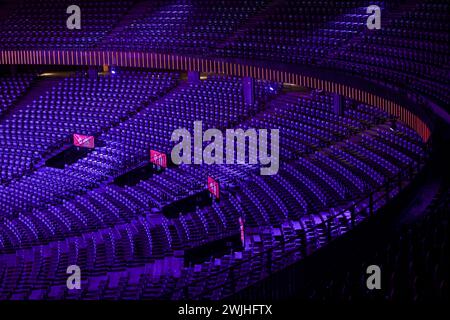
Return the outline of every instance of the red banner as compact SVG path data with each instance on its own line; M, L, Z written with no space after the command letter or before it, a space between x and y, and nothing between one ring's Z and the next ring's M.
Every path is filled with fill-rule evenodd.
M241 217L239 217L240 234L242 244L245 248L245 230L244 223L245 223L243 218Z
M208 177L208 189L211 194L218 200L219 200L219 196L220 192L219 188L219 184L216 180L211 177Z
M166 154L154 150L150 150L150 162L154 164L163 168L167 168L167 158Z
M91 148L91 149L95 147L95 140L93 136L87 136L78 134L74 134L73 137L73 141L74 145L78 147Z

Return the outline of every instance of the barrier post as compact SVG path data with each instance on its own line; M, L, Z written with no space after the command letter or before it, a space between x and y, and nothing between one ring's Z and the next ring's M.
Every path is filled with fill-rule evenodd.
M355 226L355 206L352 206L350 210L351 218L351 224L352 230Z

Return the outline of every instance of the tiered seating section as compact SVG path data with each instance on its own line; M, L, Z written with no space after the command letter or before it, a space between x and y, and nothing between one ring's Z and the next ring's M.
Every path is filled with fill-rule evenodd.
M0 47L6 49L24 49L39 48L64 49L97 48L108 50L143 50L170 53L179 53L218 57L241 58L323 66L351 73L402 90L413 90L445 106L450 102L448 83L449 65L448 54L449 4L442 0L426 0L409 3L393 0L367 2L363 0L339 1L256 0L246 1L227 0L217 3L206 0L188 1L183 0L134 2L122 0L108 2L82 1L78 4L83 8L83 30L68 31L64 23L66 3L60 1L24 3L0 28ZM366 26L368 5L379 5L382 10L382 29L369 31Z
M340 50L335 57L326 64L332 67L338 68L353 72L366 74L367 79L375 79L388 84L396 84L403 89L413 89L424 94L445 106L450 103L449 82L449 36L448 31L450 27L449 22L450 5L446 1L433 0L418 4L402 15L393 17L389 24L376 33L366 32Z
M33 104L17 112L15 119L39 119L39 128L48 128L40 123L61 117L61 131L87 129L87 133L98 132L101 146L86 157L62 170L38 167L28 176L1 187L3 217L0 222L0 299L90 299L183 298L187 294L191 297L221 298L264 277L267 270L267 255L260 254L273 246L270 269L277 270L286 264L280 258L288 249L297 251L291 259L300 259L348 230L350 222L350 211L332 220L332 235L320 225L357 200L358 222L370 213L367 193L375 191L390 177L399 174L405 166L417 164L423 153L420 137L399 122L395 131L390 129L387 115L371 107L349 101L346 113L339 117L332 112L332 98L326 94L307 95L283 92L280 83L256 82L256 105L243 104L242 79L212 76L198 84L177 83L176 75L161 73L140 73L119 71L116 75L92 80L79 75L64 80ZM167 152L171 149L170 134L177 127L192 129L193 120L203 120L204 127L279 128L281 132L281 168L276 176L260 176L258 165L191 166L187 165L169 169L133 186L121 188L110 183L111 178L148 160L148 149L153 148ZM247 249L186 267L183 263L183 251L239 232L238 217L246 217ZM207 175L220 179L223 189L220 202L168 220L160 211L162 206L195 191L204 190ZM73 263L83 269L83 290L67 291L65 269ZM397 184L389 190L389 197L377 198L373 205L374 211L399 192ZM211 274L233 266L234 277L229 273ZM229 287L230 276L240 281ZM17 137L24 137L23 131L22 126ZM37 107L42 108L40 113L32 112ZM78 97L74 92L88 92ZM100 111L110 105L108 113ZM232 185L238 192L229 192Z
M278 3L271 8L265 19L261 19L250 29L238 34L234 41L226 43L216 51L222 56L254 58L262 60L273 60L294 63L315 63L319 59L334 51L351 38L361 32L366 25L368 14L366 14L367 1L306 1L287 0L275 2ZM384 6L383 2L373 1L373 5Z
M190 1L186 0L160 2L152 1L142 8L139 13L127 18L131 20L126 26L113 33L103 42L101 47L108 49L124 50L137 48L156 52L206 53L235 32L252 17L257 14L268 1L264 0L241 1L235 0L230 0L218 2L203 0Z
M15 178L23 178L18 181L13 181L9 186L0 186L0 206L4 214L12 213L27 208L32 205L39 205L43 199L52 199L65 198L68 192L61 184L68 187L74 184L73 178L83 187L90 186L102 177L95 167L85 168L80 164L66 170L67 178L61 177L54 169L46 168L36 171L48 157L62 150L71 140L73 134L98 135L130 117L146 104L158 98L176 84L176 76L165 73L124 72L119 75L90 79L82 73L62 80L30 104L13 110L8 117L0 123L1 138L7 144L0 152L4 158L9 157L10 162L1 163L1 177L3 181L8 182ZM10 196L14 189L18 191L16 198ZM36 185L35 181L39 181L43 185ZM22 177L26 173L30 176Z
M92 80L81 74L62 80L29 105L15 108L15 102L31 83L31 77L0 78L0 115L9 113L0 123L0 136L4 144L0 150L0 299L52 299L223 298L321 247L382 206L399 192L402 184L386 185L388 179L408 173L407 167L417 167L424 155L423 146L417 134L399 122L393 129L386 114L369 106L346 101L345 114L338 116L332 112L332 98L326 94L304 95L284 92L278 83L257 82L256 105L243 103L242 79L212 76L198 84L188 84L179 80L178 75L164 72L121 71L116 74ZM134 5L134 1L85 1L77 3L82 7L82 30L68 31L65 26L65 10L70 3L58 1L24 2L7 20L0 23L0 49L87 49L142 50L264 60L331 67L363 76L398 89L413 89L445 105L450 101L448 90L448 4L440 0L418 1L408 4L386 1L370 2L383 8L382 31L369 31L365 29L367 1L271 1L265 0L212 2L204 0L153 1ZM184 166L172 168L130 187L119 188L111 183L114 177L147 161L149 148L171 153L170 133L179 126L191 129L194 120L202 120L205 128L279 128L281 133L280 170L276 176L260 176L258 165ZM183 265L183 251L239 232L238 217L245 217L247 238L246 248L188 266ZM215 176L222 184L221 201L170 220L161 214L162 206L205 188L206 176ZM95 135L99 146L88 156L61 170L44 167L44 160L66 147L72 133ZM83 272L83 290L68 291L66 287L66 267L72 264L79 265ZM422 265L414 260L421 253L433 261L438 256L410 247L414 259L408 267L408 275L417 275ZM392 296L398 295L396 284L404 279L393 271L390 280L393 284ZM419 228L414 233L425 236L420 248L433 239ZM433 283L440 290L448 290L448 282ZM356 214L354 223L348 208L353 204ZM292 250L296 253L284 259L284 254ZM409 240L400 240L400 246L407 246ZM440 249L447 250L444 236ZM416 278L414 285L421 285L423 280ZM431 274L440 276L440 267Z
M400 90L409 89L421 94L444 106L450 103L448 83L449 67L448 53L449 3L441 0L414 1L410 4L395 0L366 2L362 0L342 1L253 0L244 2L232 0L215 3L207 0L189 1L149 1L136 4L132 1L121 0L105 2L80 1L79 5L83 8L83 26L81 30L68 30L65 25L65 10L69 4L59 1L43 1L23 2L6 21L0 25L0 49L30 49L38 48L61 49L99 48L109 50L144 50L171 53L179 53L262 60L324 66L352 73ZM379 5L382 9L382 30L369 31L366 26L368 5Z

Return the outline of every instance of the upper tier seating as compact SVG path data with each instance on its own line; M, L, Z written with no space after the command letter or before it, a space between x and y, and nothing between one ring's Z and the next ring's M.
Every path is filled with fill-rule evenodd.
M80 72L54 82L54 86L29 103L16 104L35 79L33 75L0 78L0 299L177 299L190 298L217 299L226 297L324 246L376 212L398 194L420 170L427 155L425 145L417 133L400 121L394 126L389 114L370 106L346 99L343 115L333 112L333 96L323 92L297 92L297 88L267 81L255 80L255 105L245 104L242 78L211 74L197 83L189 83L175 72L123 70L116 68L116 72L93 79ZM82 9L82 30L67 30L66 24L68 1L18 1L19 5L6 20L0 22L0 49L128 50L175 53L206 57L262 60L266 62L325 67L353 74L389 87L399 92L419 93L445 106L449 104L449 4L442 0L419 0L408 3L397 0L370 1L358 0L333 1L287 0L157 0L153 1L113 0L103 1L81 0L77 3ZM193 122L202 120L204 128L280 129L280 167L277 175L260 176L260 164L224 165L184 165L168 168L132 186L118 187L113 182L115 177L148 163L150 148L170 155L174 143L169 140L174 129L186 128L192 132ZM438 254L448 249L448 239L442 234L448 223L436 228L437 218L445 219L446 199L432 218L406 232L394 247L379 252L379 257L386 257L386 266L392 269L391 252L412 278L412 286L427 286L417 274L423 271L423 260L436 267L428 272L431 285L441 293L448 292L448 279L440 280L449 257ZM168 218L162 212L163 207L204 189L209 175L220 181L221 201ZM96 147L91 153L62 169L46 167L44 161L70 146L73 133L96 136ZM184 264L184 253L240 233L239 218L245 219L246 246L212 256L201 262ZM382 8L382 30L366 30L366 6L376 4ZM81 266L83 277L82 290L68 291L66 267L73 264ZM390 269L390 298L400 295L397 286L405 277ZM353 288L344 286L341 292L353 296ZM418 291L406 293L419 301L422 297ZM425 248L437 244L439 253ZM406 249L407 256L395 250Z
M450 104L449 88L448 29L450 7L444 0L422 0L410 4L395 0L368 2L364 0L340 1L323 0L325 1L287 0L276 1L260 0L243 1L228 0L217 3L204 0L188 1L184 0L140 2L124 1L104 2L81 1L80 5L83 9L83 26L81 30L68 30L65 25L65 8L69 5L63 2L33 1L31 5L25 1L0 27L0 49L30 49L35 48L68 49L98 48L109 50L140 50L263 60L323 66L354 74L399 90L412 90L444 106ZM382 30L368 30L366 26L368 5L379 5L382 10Z
M248 1L230 0L217 2L206 0L177 0L179 1L151 2L145 8L136 15L131 17L132 21L118 32L114 32L103 41L101 48L124 50L135 49L164 52L193 53L197 54L206 53L235 32L251 17L257 14L269 0L254 0Z
M105 1L93 0L80 0L75 3L81 8L81 29L69 30L66 25L66 21L70 16L65 12L69 6L74 4L73 1L59 0L35 0L31 1L18 1L17 7L5 21L0 22L0 48L5 49L69 49L92 48L108 33L133 4L132 0L109 0Z
M254 58L262 60L280 60L285 62L305 64L314 63L340 47L350 39L364 30L368 15L365 10L368 1L306 1L286 0L279 2L270 12L265 19L261 19L247 32L238 34L237 38L217 49L219 55L238 57ZM384 3L380 1L375 1L370 3L384 8Z
M363 75L370 80L375 78L384 83L398 86L402 89L411 89L419 92L445 106L450 104L449 79L450 75L449 44L450 39L448 31L450 28L449 19L450 5L444 1L434 0L418 4L410 11L393 20L380 31L375 33L367 32L358 36L354 41L343 47L329 61L325 62L328 66Z
M447 53L449 48L448 26L450 6L443 0L426 0L409 5L396 0L368 2L363 0L343 1L337 2L329 0L317 2L290 0L275 1L255 0L245 2L229 0L216 4L206 0L188 1L183 0L140 3L128 18L125 13L133 6L133 1L102 2L82 1L79 5L83 8L83 26L81 30L68 30L65 25L65 10L68 5L64 2L33 1L31 5L26 1L0 26L0 48L11 49L49 48L54 49L75 49L99 47L103 49L138 50L195 54L277 61L325 66L335 68L402 89L410 88L440 103L449 104L448 88L449 64ZM379 5L382 9L382 30L369 31L366 27L368 5Z

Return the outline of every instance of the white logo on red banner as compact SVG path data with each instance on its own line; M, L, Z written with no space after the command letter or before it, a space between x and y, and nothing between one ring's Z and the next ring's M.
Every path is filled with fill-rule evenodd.
M87 136L78 134L74 134L73 137L73 141L74 145L78 147L93 148L95 147L95 141L93 136Z
M217 199L219 199L219 195L220 191L219 188L219 184L216 180L211 177L208 177L208 189L211 194Z
M150 150L150 162L158 166L165 168L167 168L167 158L166 154L154 150Z

